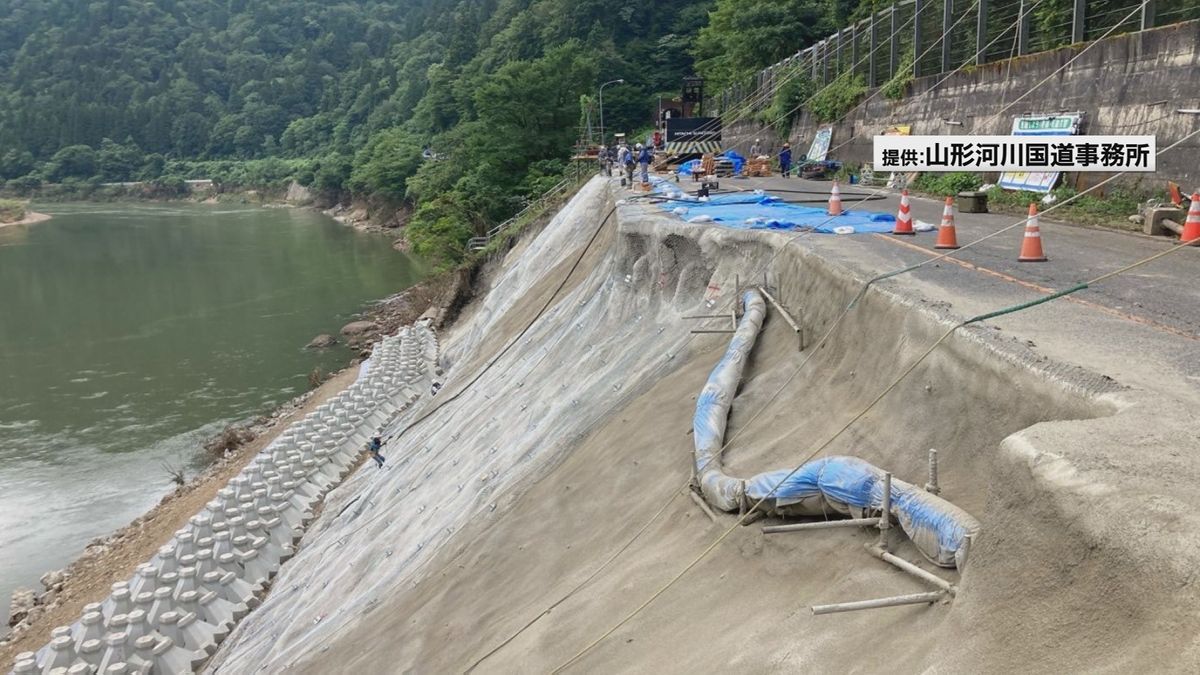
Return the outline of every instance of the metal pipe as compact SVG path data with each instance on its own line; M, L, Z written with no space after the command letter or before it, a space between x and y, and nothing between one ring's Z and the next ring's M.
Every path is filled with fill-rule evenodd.
M777 299L772 296L764 287L759 287L759 291L769 300L776 309L783 316L785 320L794 331L799 332L800 328L797 323L790 315Z
M735 330L727 329L694 329L689 332L696 334L710 334L717 333L726 334L735 333Z
M900 569L941 589L952 596L956 594L956 587L948 581L929 572L878 547L868 547L869 552L876 557Z
M928 481L925 486L925 490L930 493L936 495L940 493L940 488L938 480L938 453L936 449L930 449L928 459Z
M898 606L920 604L931 604L940 600L945 594L941 592L928 592L922 593L887 597L869 600L823 605L815 605L810 608L814 615L819 615Z
M780 302L771 295L766 289L765 286L760 286L759 290L771 303L794 331L797 335L799 352L804 350L804 343L803 330L787 311Z
M879 537L879 546L886 550L888 531L890 527L891 487L891 472L885 472L883 483L882 510L878 526L880 532Z
M859 519L849 519L778 525L764 526L761 531L765 534L769 534L790 532L841 528L856 527L869 527L878 525L880 518L861 518Z
M741 518L740 523L743 527L748 526L762 519L766 514L760 510L754 510L747 514L746 514Z
M688 492L692 500L697 504L713 523L717 523L717 517L704 500L694 491L689 489Z

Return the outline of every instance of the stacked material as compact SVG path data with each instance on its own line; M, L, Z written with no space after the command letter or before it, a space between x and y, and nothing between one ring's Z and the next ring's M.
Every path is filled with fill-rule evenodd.
M86 606L78 622L54 629L50 643L36 653L26 652L18 656L12 673L77 673L130 674L191 673L204 664L239 621L260 604L278 570L290 559L323 497L347 476L368 439L414 403L427 388L437 363L437 338L427 326L415 325L383 339L361 368L356 382L289 427L242 470L151 559L138 567L132 578L113 584L109 598Z

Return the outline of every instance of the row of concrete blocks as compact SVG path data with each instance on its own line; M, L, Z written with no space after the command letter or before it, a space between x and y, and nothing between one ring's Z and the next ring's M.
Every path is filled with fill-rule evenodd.
M286 429L219 492L153 559L139 566L131 579L113 584L111 595L101 603L88 604L75 624L54 629L50 643L37 652L20 653L11 673L130 675L192 673L212 655L236 624L260 603L277 571L291 556L313 516L312 509L347 475L371 434L409 407L419 397L419 382L434 372L438 351L437 338L428 327L418 324L380 342L356 382Z

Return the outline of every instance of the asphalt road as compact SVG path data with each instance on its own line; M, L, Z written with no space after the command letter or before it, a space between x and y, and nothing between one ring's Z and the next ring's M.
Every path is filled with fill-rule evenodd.
M1019 314L990 321L993 326L1012 331L1049 356L1148 387L1161 386L1200 397L1200 249L1184 249L1065 298ZM1034 299L1094 278L1173 247L1177 240L1054 221L1053 213L1039 222L1048 262L1018 263L1024 227L1019 226L918 270L884 282L884 286L914 289L927 299L949 304L957 315L966 317ZM806 235L793 242L843 263L866 278L915 264L945 252L934 249L936 231L905 237L878 234ZM788 200L811 200L815 206L827 199L831 182L775 178L722 179L721 191L762 189ZM1022 216L991 214L956 214L958 244L964 245L1024 220ZM854 185L844 187L843 208L896 214L900 194L884 189ZM913 196L909 199L914 219L939 224L944 201ZM878 193L884 198L856 203L868 193Z

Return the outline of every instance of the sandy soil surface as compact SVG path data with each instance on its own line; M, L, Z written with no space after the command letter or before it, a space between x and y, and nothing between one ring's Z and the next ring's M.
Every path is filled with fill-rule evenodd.
M50 215L34 212L27 212L25 217L21 220L10 222L0 222L0 228L12 226L29 225L46 221L50 219Z
M204 473L194 481L165 497L156 507L117 532L94 554L81 557L68 567L70 576L60 594L58 604L47 611L14 642L0 649L0 663L10 664L17 653L36 650L48 642L53 627L69 624L78 619L85 604L102 601L111 591L111 584L130 578L138 565L146 561L215 496L218 491L282 431L326 400L354 382L359 368L351 367L338 372L313 392L301 406L277 420L273 427L237 449L232 456Z

